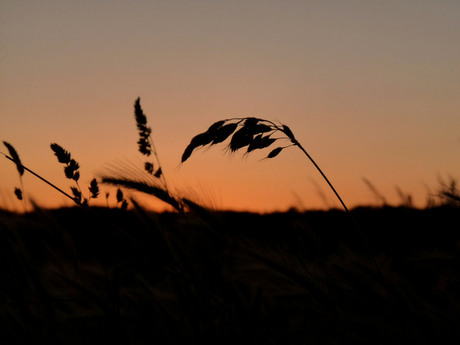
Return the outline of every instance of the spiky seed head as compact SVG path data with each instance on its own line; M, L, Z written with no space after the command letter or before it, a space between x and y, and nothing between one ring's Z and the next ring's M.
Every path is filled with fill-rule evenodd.
M24 168L22 165L21 161L17 152L13 146L7 142L5 141L3 141L3 143L7 148L11 157L16 165L18 172L20 175L21 177L24 173Z
M152 132L151 128L141 124L141 125L138 124L137 126L139 131L139 135L141 138L148 139Z
M262 149L267 147L274 143L277 139L271 138L269 137L271 136L262 136L262 134L260 134L255 137L251 143L248 148L247 153L249 153L254 150L258 149Z
M247 151L247 153L249 153L257 148L259 141L261 140L262 134L260 134L255 137L254 137L252 141L249 145Z
M118 187L116 195L117 201L118 203L123 201L123 196L124 198L122 190L119 188Z
M230 142L227 147L228 150L231 154L247 146L246 154L252 152L253 150L266 148L273 144L277 139L269 137L277 131L282 131L295 145L297 142L292 132L288 126L284 125L280 127L267 120L253 117L246 117L244 118L218 121L211 125L207 131L194 137L184 151L181 162L185 162L196 148L210 144L211 146L224 141L231 136ZM272 158L278 155L285 147L280 147L271 151L266 158ZM226 123L230 121L235 121L237 122ZM237 131L238 125L240 127Z
M19 188L15 187L14 192L14 193L16 196L18 200L23 200L22 190Z
M243 126L245 127L240 128L233 136L228 147L230 151L230 152L234 152L246 146L250 145L253 138L252 134L247 127Z
M65 166L64 169L64 171L66 178L71 179L73 178L74 174L74 170L69 166Z
M252 131L254 134L265 133L272 131L273 131L273 128L270 126L266 124L261 123L257 123L259 124L254 125Z
M51 143L50 146L52 150L58 159L59 163L62 163L67 164L70 162L71 158L71 154L56 143Z
M237 123L230 123L219 128L216 132L212 141L211 145L214 145L221 142L225 141L236 129L238 125Z
M142 136L141 135L138 141L139 151L141 154L148 156L151 154L151 145L148 139Z
M298 141L295 138L293 133L288 126L283 124L283 131L288 137L291 141L291 142L295 143Z
M139 152L147 156L151 155L151 145L149 141L149 137L152 131L150 127L147 124L147 119L141 107L140 102L140 97L135 102L135 117L136 123L139 133L139 138L138 142L139 148Z
M88 187L89 190L91 194L91 198L97 198L99 194L99 187L96 179L94 178L93 178L90 183L90 187Z
M150 162L145 162L144 166L145 172L146 170L149 174L153 174L154 170L154 164Z
M76 160L72 159L71 159L69 163L69 167L70 167L74 170L78 170L80 168L79 164Z
M140 104L140 97L138 97L135 102L135 106L134 104L135 110L135 117L136 123L142 125L146 125L147 121L146 117L144 114Z
M266 158L273 158L277 156L283 149L283 147L280 147L276 148L269 153Z
M74 181L78 181L80 177L80 174L78 170L76 171L75 171L72 177L72 178Z
M73 196L74 194L74 201L78 204L82 203L81 202L82 197L81 193L77 188L72 186L71 188L70 186Z
M154 177L158 178L161 177L162 173L162 171L161 167L154 173Z
M251 122L250 126L245 124L242 128L247 134L247 136L253 137L259 134L262 134L270 131L274 131L275 130L271 127L265 124ZM258 119L254 119L258 121L260 120ZM251 120L252 118L248 119Z
M65 174L68 179L73 179L77 182L80 176L78 170L80 166L79 165L74 159L70 159L69 163L68 164L64 169Z
M209 132L205 132L199 134L192 138L191 142L190 143L186 148L182 156L181 161L184 162L187 160L195 149L201 146L204 146L212 142L213 138L212 134L208 133Z
M220 128L225 124L226 120L220 120L222 121L218 121L211 125L206 132L211 133L215 132L216 131Z
M259 119L253 117L249 117L245 119L244 126L248 127L255 126L259 121Z

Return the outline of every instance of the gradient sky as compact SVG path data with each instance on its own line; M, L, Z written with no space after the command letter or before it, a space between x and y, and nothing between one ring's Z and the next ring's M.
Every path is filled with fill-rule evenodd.
M133 113L134 100L139 97L153 131L153 136L169 185L180 194L217 208L259 211L284 210L292 206L303 208L319 208L340 206L321 177L298 149L290 148L272 160L260 161L268 152L257 152L247 157L225 155L221 146L195 152L183 166L179 164L182 153L192 137L205 130L215 121L229 117L256 116L278 121L290 126L297 138L322 168L349 206L379 203L362 178L369 180L390 203L400 203L396 187L412 195L417 206L424 206L429 193L435 193L441 178L460 177L460 1L390 1L126 1L0 0L0 140L9 142L15 147L25 165L66 190L71 185L49 147L54 141L69 150L80 165L82 187L112 163L119 161L141 167L144 158L137 151L137 134ZM43 206L55 207L71 204L65 198L26 172L24 179L25 194ZM0 206L12 208L22 207L12 193L20 182L14 165L0 156ZM143 204L157 205L150 198L143 198ZM103 191L114 191L114 187L102 186Z

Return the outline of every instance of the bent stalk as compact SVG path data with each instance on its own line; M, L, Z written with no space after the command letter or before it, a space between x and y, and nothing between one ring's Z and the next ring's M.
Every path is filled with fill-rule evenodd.
M230 138L230 142L227 146L227 150L230 154L240 150L246 150L245 155L257 149L264 149L270 146L278 140L289 139L292 144L277 147L269 152L265 159L270 159L275 157L284 149L292 146L296 146L303 152L316 168L327 183L351 219L363 240L379 272L381 271L371 247L364 234L343 200L327 177L315 161L297 140L289 127L283 124L278 125L271 121L259 118L250 117L244 118L235 118L227 119L216 122L209 127L207 131L199 134L192 138L190 143L186 148L182 156L182 163L186 161L196 149L207 146L212 146L225 140ZM287 137L279 138L273 138L273 133L282 132Z

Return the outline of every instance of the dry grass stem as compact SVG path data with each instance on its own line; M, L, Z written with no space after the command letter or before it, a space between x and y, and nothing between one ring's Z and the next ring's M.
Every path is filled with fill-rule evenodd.
M222 142L223 135L219 134L222 129L231 124L231 128L225 131L225 139L233 135L226 147L228 152L233 153L242 149L247 155L257 149L267 148L279 140L288 139L291 143L290 145L277 147L269 152L265 159L270 159L279 155L282 150L291 146L296 146L303 152L318 171L331 189L348 215L349 215L367 246L372 256L377 269L380 270L372 250L362 231L343 200L332 184L322 170L315 161L300 143L296 139L291 129L286 124L276 124L271 121L254 117L247 117L243 118L235 118L223 120L216 122L208 128L208 130L193 137L191 141L184 151L181 161L183 163L188 159L195 150L208 145L212 146L218 142ZM286 137L275 138L271 136L276 133L280 133Z

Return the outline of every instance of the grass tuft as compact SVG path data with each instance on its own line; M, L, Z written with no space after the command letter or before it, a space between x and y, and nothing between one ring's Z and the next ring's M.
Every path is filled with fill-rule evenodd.
M158 186L148 182L138 180L134 180L126 178L118 178L106 176L101 177L103 183L110 184L117 186L121 186L148 194L153 196L172 206L172 207L178 211L182 211L183 208L179 201L172 197L169 192ZM122 199L123 197L120 189L117 193L117 199L119 202L121 197Z

